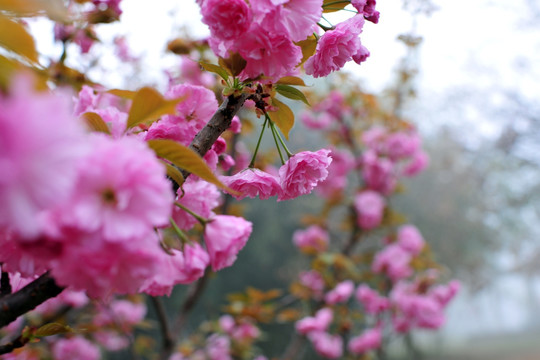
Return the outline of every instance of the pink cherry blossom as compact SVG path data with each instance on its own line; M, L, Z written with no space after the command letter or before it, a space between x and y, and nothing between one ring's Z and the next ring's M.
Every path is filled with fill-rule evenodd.
M337 286L325 295L325 303L332 305L348 301L354 291L354 284L352 280L346 280L336 285Z
M376 0L351 0L351 4L357 9L359 13L363 15L365 19L374 23L377 24L380 16L379 12L375 10Z
M122 14L122 10L120 8L120 4L122 0L92 0L94 5L98 5L103 4L107 5L108 9L112 10L118 17Z
M325 332L312 332L308 336L318 354L326 358L333 359L337 359L341 357L343 353L343 339L338 335L332 335Z
M241 132L242 126L240 119L238 116L234 116L231 122L231 124L229 128L229 130L236 134L238 134Z
M320 298L324 289L324 284L325 286L324 280L320 273L314 270L304 271L299 274L299 280L302 285L310 289L313 293L315 298Z
M347 174L356 166L355 159L349 151L344 149L332 149L330 155L332 162L328 168L328 177L315 188L315 192L319 195L327 199L344 190L347 184Z
M124 349L129 346L130 340L127 336L122 335L117 332L112 330L101 329L93 333L93 337L96 342L100 345L106 349L110 351L118 351Z
M403 175L410 177L414 176L423 171L429 164L429 156L423 151L417 151L413 156L411 160L405 167L403 170Z
M429 296L437 300L442 306L446 306L456 295L459 291L461 287L460 281L454 280L446 285L439 285L429 290Z
M357 289L355 296L358 301L362 304L367 314L378 314L390 308L390 303L388 299L384 297L379 295L376 291L372 289L366 284L361 284Z
M404 282L399 282L394 287L389 297L397 310L397 314L394 320L394 325L397 331L407 331L412 327L416 327L428 329L438 329L445 323L444 307L437 299L429 294L418 294L416 285Z
M404 159L410 157L418 151L420 146L421 141L420 138L416 132L396 132L388 135L386 139L386 147L388 152L388 156L393 160Z
M413 255L418 255L421 251L425 244L425 242L421 234L417 228L413 225L404 225L399 228L397 235L397 243L399 246Z
M94 317L93 322L96 326L101 327L112 324L126 328L134 325L143 320L146 314L146 305L143 303L136 303L126 300L114 300L109 304L101 308L99 313Z
M316 114L309 112L303 112L300 117L305 126L311 129L321 130L325 129L330 126L335 119L330 115L326 113Z
M329 156L330 150L322 149L316 152L312 152L306 151L298 153L291 157L279 170L280 181L283 192L278 197L278 201L288 200L310 193L317 184L325 179L328 175L328 167L333 159Z
M358 35L362 32L362 28L364 24L364 17L357 15L337 25L335 29L326 32L319 40L317 45L315 54L305 62L304 67L307 74L316 77L326 76L332 72L341 69L348 61L353 60L359 64L364 61L369 55L369 51L362 45Z
M257 0L252 2L253 9L256 19L266 31L286 34L292 41L296 42L304 40L313 33L313 28L320 19L322 14L322 0Z
M180 64L180 78L181 82L186 83L193 85L199 85L207 88L211 88L215 82L214 77L209 73L201 70L199 63L190 59L190 58L186 56L182 56ZM174 82L178 81L172 77L169 81Z
M128 114L119 110L116 107L111 106L101 109L96 109L95 111L105 122L108 126L113 137L117 138L121 137L124 133L126 129Z
M231 338L239 342L247 342L256 339L261 335L260 330L256 326L249 322L243 322L233 329L231 333Z
M230 339L226 336L216 334L212 334L207 340L205 349L208 356L209 360L232 360L232 358L229 354L230 350Z
M318 310L314 317L306 317L296 322L295 327L297 332L303 335L309 334L313 332L322 332L327 330L333 319L333 311L329 308L323 308Z
M371 329L365 330L361 335L351 338L348 344L348 348L351 353L356 354L361 354L371 350L377 349L381 346L382 338L382 331L380 327L376 327Z
M221 329L225 332L230 334L233 330L236 324L234 318L230 315L224 315L220 317L218 321Z
M366 190L357 194L354 199L354 205L357 215L357 224L363 229L370 230L375 228L381 224L383 217L385 205L385 199L377 192L370 190Z
M171 254L161 253L159 270L154 273L141 287L140 291L155 296L161 296L165 295L169 296L174 286L178 284L186 284L191 283L203 276L206 268L209 264L210 260L208 253L197 243L184 244L183 252L175 249L170 250Z
M39 212L66 201L74 188L76 176L76 166L87 149L85 144L86 140L83 127L72 115L68 97L55 96L46 92L39 93L33 90L30 78L19 77L12 82L10 97L0 96L0 126L2 130L0 134L0 196L0 226L8 226L26 237L36 237L40 231L39 224L34 220Z
M252 14L251 10L244 0L205 0L201 7L202 21L209 26L212 37L216 37L223 40L227 40L236 39L243 35L250 28Z
M197 214L206 218L210 217L213 209L221 204L221 194L215 185L209 183L203 180L198 180L191 176L184 183L181 189L178 190L178 198L177 202L185 206ZM173 219L180 228L184 230L189 230L198 222L194 217L176 206L173 210Z
M55 360L70 360L74 359L87 360L97 360L101 358L100 351L98 347L82 337L76 335L75 337L60 339L53 343L52 353Z
M63 250L57 261L53 261L51 273L60 286L71 286L77 290L85 290L91 298L103 298L115 293L122 294L129 294L136 293L146 280L150 278L160 265L160 255L163 251L159 246L157 237L153 231L147 232L132 238L112 239L105 240L100 233L86 234L81 234L76 238L69 238L70 242L64 242Z
M397 184L397 181L395 173L395 167L393 162L387 158L378 157L376 153L371 150L367 150L362 157L362 174L367 186L367 187L384 195L389 195L395 188Z
M325 251L328 247L329 241L329 235L327 231L316 225L314 225L304 230L296 230L293 235L293 243L300 249L304 252L311 253L317 253Z
M252 223L240 217L225 215L215 215L205 227L204 234L204 238L210 258L210 262L214 271L217 271L232 265L235 261L238 253L245 245L252 231Z
M65 223L86 231L100 231L105 238L117 240L131 238L151 230L155 227L168 224L173 202L170 184L167 180L164 166L158 162L154 154L145 143L135 138L125 137L114 140L108 137L96 135L91 139L93 151L80 162L78 171L77 190L61 214Z
M290 74L299 63L302 57L302 53L300 47L295 45L288 36L266 31L256 23L253 23L250 29L241 39L237 45L237 49L239 53L247 62L246 66L242 72L240 77L247 78L256 78L261 74L273 79L278 79L283 76Z
M412 269L410 266L410 262L412 257L410 253L406 251L397 244L393 244L388 246L376 254L372 264L372 270L376 273L384 272L394 281L410 276L412 273Z
M281 187L279 183L279 179L272 175L255 168L250 168L230 176L221 176L220 180L231 189L236 190L240 194L232 194L232 196L239 200L246 197L254 198L258 196L262 200L268 199L270 197L278 195L281 193Z
M166 98L170 99L179 98L185 98L176 106L176 115L165 115L158 121L151 125L146 136L146 140L153 139L171 139L179 142L187 146L198 132L203 128L217 110L218 106L217 101L213 92L201 86L186 84L172 86L165 94Z

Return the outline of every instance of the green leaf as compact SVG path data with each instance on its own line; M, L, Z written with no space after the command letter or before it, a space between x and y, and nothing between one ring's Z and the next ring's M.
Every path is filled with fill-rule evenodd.
M229 75L226 70L221 67L217 65L212 64L208 63L200 62L198 63L207 71L212 72L217 74L221 77L222 77L226 82L229 76Z
M278 84L277 86L276 84L276 91L281 95L293 100L299 100L303 102L307 105L309 106L310 105L305 95L299 90L291 86L287 85Z
M82 119L86 122L87 126L92 130L97 132L101 132L106 134L111 135L110 130L106 123L99 114L98 114L94 112L87 112L81 115Z
M157 90L149 87L143 87L136 92L133 98L133 102L127 120L127 129L132 128L140 124L144 123L148 124L155 121L161 117L162 115L175 113L176 105L181 102L184 98L170 100L166 100Z
M281 131L287 140L289 140L289 133L292 128L294 124L294 115L291 109L285 104L275 98L272 98L272 105L279 109L274 112L270 112L268 113L271 119Z
M191 149L172 140L162 139L156 139L147 141L150 148L154 150L157 156L169 161L178 167L183 169L229 192L236 194L237 192L229 188L219 181L212 171L200 156Z
M7 17L0 14L0 46L1 46L13 52L26 58L34 63L38 63L38 53L36 49L34 39L27 31L24 26L19 23L12 20Z
M227 58L219 58L218 60L219 64L222 68L226 69L228 73L234 77L238 76L243 70L247 66L247 61L243 58L237 53L235 52Z
M290 85L305 86L307 86L306 85L302 79L298 77L292 76L287 76L279 79L276 84Z
M50 323L44 325L37 329L33 335L36 337L43 337L67 333L73 333L74 331L71 327L57 323Z
M350 4L350 1L342 0L324 0L323 3L323 13L327 13L334 12L338 11L344 8L349 4Z

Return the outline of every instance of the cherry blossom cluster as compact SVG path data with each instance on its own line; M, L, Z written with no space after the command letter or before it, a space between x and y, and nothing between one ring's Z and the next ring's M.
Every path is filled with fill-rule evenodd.
M133 293L141 291L160 295L169 294L174 285L192 282L202 276L208 265L216 271L231 265L249 237L253 225L242 218L215 214L211 211L220 204L220 194L215 186L195 177L190 178L175 198L163 166L144 141L150 138L171 137L161 122L177 124L174 135L179 142L188 142L218 106L211 91L195 86L182 86L171 89L172 96L185 93L187 100L178 105L177 116L164 118L146 131L126 130L127 110L116 97L108 94L97 94L87 86L82 90L75 108L75 116L90 111L98 113L109 126L111 135L88 133L73 114L67 98L33 91L30 82L22 78L15 82L11 94L0 99L3 110L0 121L4 129L1 160L2 172L11 176L3 178L0 188L1 215L0 260L3 264L2 270L31 277L49 270L60 285L85 290L91 297L102 297L116 293ZM197 221L192 215L174 205L175 200L208 219L204 231L205 249L196 240L166 254L161 247L162 231L174 220L182 230L189 231ZM217 153L212 151L207 162L217 164Z
M348 205L354 217L349 225L353 227L354 241L366 242L375 240L377 249L369 262L359 261L352 255L337 255L332 252L334 238L339 237L335 232L330 233L331 224L319 223L293 233L293 242L301 252L312 257L312 269L300 273L296 295L316 306L316 312L297 321L296 329L299 334L306 336L316 351L323 357L333 359L341 358L346 350L352 355L361 355L382 347L383 339L391 333L403 334L416 328L437 329L444 324L444 309L459 290L459 282L451 281L445 285L436 285L439 274L433 269L415 267L414 263L423 263L425 242L418 228L411 224L389 226L387 215L390 211L388 197L394 193L401 177L415 176L427 166L428 157L421 147L421 141L415 129L409 125L391 129L387 127L373 127L358 133L348 126L347 119L356 116L343 95L334 90L310 111L302 113L302 120L307 127L336 133L345 140L346 148L332 148L330 155L332 162L328 169L329 175L316 189L317 194L333 205L339 200L351 199ZM342 314L359 311L365 314L365 320L356 325ZM360 185L351 189L354 176ZM342 338L343 329L353 337ZM343 249L343 254L349 254L353 247ZM353 196L344 195L352 190ZM360 145L364 150L358 152Z
M76 17L80 20L85 19L80 24L70 23L66 24L62 23L55 23L54 30L54 36L55 40L64 43L71 42L77 45L83 54L87 54L98 39L95 31L92 25L99 23L108 23L119 20L122 11L120 7L121 0L76 0L78 1L69 0L69 10L73 13L78 13ZM123 46L121 43L119 46Z
M300 42L310 39L317 42L316 51L305 63L304 67L307 74L320 77L342 68L346 62L353 60L360 65L369 55L369 51L362 45L359 37L366 19L373 22L378 22L379 13L375 9L375 0L353 0L352 4L358 14L335 26L328 27L319 25L323 11L323 0L288 0L282 1L260 0L252 0L248 2L241 0L197 0L200 6L204 24L208 25L211 33L209 44L216 55L225 58L238 54L247 62L241 74L241 78L257 78L263 75L272 79L297 74L303 55ZM319 26L326 31L322 36L317 35Z
M113 352L128 348L130 341L130 337L135 326L144 320L146 313L146 305L139 298L129 299L112 299L108 301L91 301L83 291L75 291L67 289L58 296L48 300L24 316L20 317L2 330L0 334L7 337L18 336L25 325L39 324L45 319L55 319L69 310L72 318L71 329L81 325L87 330L93 329L92 331L78 332L70 332L67 337L60 339L47 339L39 349L24 348L10 354L3 355L2 359L10 360L23 359L41 359L45 357L51 357L59 360L78 358L84 353L84 359L97 360L102 358L102 349ZM33 278L25 278L16 273L9 278L12 291L17 291L30 282Z

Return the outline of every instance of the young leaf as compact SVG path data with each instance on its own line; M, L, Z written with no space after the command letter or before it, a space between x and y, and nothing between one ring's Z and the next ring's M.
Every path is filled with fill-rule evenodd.
M327 13L334 12L338 11L344 8L349 4L350 4L350 1L340 0L324 0L323 3L323 13Z
M81 115L81 116L91 130L98 132L100 132L111 135L110 130L105 122L100 115L94 112L87 112Z
M278 84L276 87L276 91L280 94L284 96L293 100L299 100L303 102L307 105L309 106L310 105L305 95L299 90L291 86L287 85Z
M246 66L248 62L237 53L233 53L230 57L225 59L220 57L218 61L220 66L228 71L228 73L235 77L239 75Z
M180 186L184 183L184 178L180 171L175 167L170 164L163 161L164 165L166 166L167 176Z
M317 45L317 39L313 36L311 36L304 40L296 43L296 45L300 46L302 51L303 56L299 66L305 63L305 61L309 58L315 53Z
M279 79L276 84L290 85L305 86L307 86L306 85L302 79L298 77L292 76L287 76Z
M57 323L50 323L42 326L35 331L34 336L39 337L43 337L55 335L59 334L70 333L74 332L74 331L71 327Z
M268 113L272 121L276 124L283 134L288 141L289 139L288 135L294 124L294 115L291 109L287 105L276 99L272 97L272 102L273 106L277 107L279 109L277 111Z
M169 161L178 167L183 169L227 191L236 194L237 192L229 188L219 181L212 171L200 156L191 149L172 140L160 139L156 139L147 141L150 148L154 150L157 156Z
M170 100L166 100L159 92L152 88L148 87L143 87L136 92L134 96L133 101L128 117L127 124L127 129L132 128L142 123L150 123L156 120L163 115L176 113L175 112L176 105L184 99L182 98Z
M127 90L117 89L111 89L106 92L124 99L133 100L136 94L136 92Z
M227 80L229 76L226 70L219 66L212 64L208 63L200 62L198 63L207 71L215 73L219 75L223 80L227 81Z
M0 46L1 46L13 52L26 58L34 63L38 63L38 55L33 37L28 33L24 26L19 23L12 20L7 17L0 14Z

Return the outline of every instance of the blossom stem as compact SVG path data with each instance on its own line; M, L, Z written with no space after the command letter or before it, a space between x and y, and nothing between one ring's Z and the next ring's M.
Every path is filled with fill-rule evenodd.
M286 164L285 163L284 158L283 156L280 148L278 139L276 135L276 130L273 123L271 121L269 122L272 133L280 158L282 165ZM265 115L268 119L268 115L266 114Z
M175 205L181 209L185 211L189 214L193 216L201 225L205 226L210 220L203 217L202 217L183 205L177 202L175 202Z
M248 167L251 168L253 168L255 163L256 158L261 142L268 120L267 116L265 116L265 120L263 124L261 132L257 142L255 150L249 165Z
M274 127L274 131L276 132L278 138L286 153L288 157L289 158L293 156L294 154L289 150L279 132L279 130ZM272 125L274 126L273 123Z
M186 235L178 226L172 217L168 219L172 227L179 238L180 238L182 245L184 245L187 243L189 243L189 240Z
M332 27L329 27L324 25L320 23L317 23L317 25L325 31L333 30L332 29ZM325 19L327 22L329 21Z

